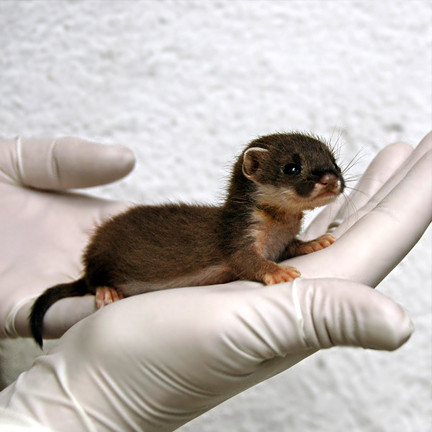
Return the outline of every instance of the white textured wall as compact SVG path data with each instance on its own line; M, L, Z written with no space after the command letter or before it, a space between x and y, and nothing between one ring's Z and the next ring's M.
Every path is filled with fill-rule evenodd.
M342 157L349 161L360 149L362 158L353 170L360 173L375 152L391 141L404 140L416 144L431 128L431 33L432 3L428 1L192 1L0 1L0 135L77 135L112 143L124 143L133 149L140 160L134 173L120 183L94 191L105 196L145 202L176 200L215 201L221 194L229 165L242 146L257 135L292 129L308 130L327 136L340 136L343 143ZM431 232L379 288L402 304L410 313L417 330L409 342L395 353L381 353L352 349L334 349L320 353L287 372L231 400L181 429L188 432L245 431L308 431L431 432L430 387L431 375ZM15 352L11 346L6 358Z

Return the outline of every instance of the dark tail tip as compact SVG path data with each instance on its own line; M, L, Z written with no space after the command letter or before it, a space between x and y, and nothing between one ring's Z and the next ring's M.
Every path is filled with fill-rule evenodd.
M40 296L36 300L32 307L29 319L30 323L30 326L33 337L40 347L42 348L43 344L42 329L44 316L48 309L57 301L63 298L77 296L82 296L89 292L84 278L69 283L56 285L48 289Z

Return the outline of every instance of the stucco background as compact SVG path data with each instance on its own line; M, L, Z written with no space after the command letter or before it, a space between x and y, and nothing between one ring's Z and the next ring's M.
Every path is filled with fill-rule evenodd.
M133 149L139 161L134 172L122 182L89 191L103 196L148 203L176 200L214 202L221 197L229 166L243 145L258 135L285 130L307 130L342 142L341 159L347 162L360 153L351 174L360 174L380 147L398 140L416 144L431 128L431 79L432 1L277 1L273 0L195 1L0 1L0 135L8 137L17 135L36 136L76 135L108 143L122 143ZM355 349L334 349L319 353L290 370L230 400L180 429L185 432L246 431L293 431L431 432L432 424L431 397L431 229L413 251L378 288L408 309L417 330L408 343L396 352L384 353ZM33 351L25 340L2 342L0 350L3 383L31 362Z

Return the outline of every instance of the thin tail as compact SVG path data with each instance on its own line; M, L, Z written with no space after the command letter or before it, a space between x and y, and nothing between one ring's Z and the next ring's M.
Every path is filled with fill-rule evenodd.
M87 285L84 278L82 278L70 283L60 284L54 286L46 290L42 295L38 297L33 305L30 315L30 326L32 334L35 340L42 349L43 342L42 333L43 318L48 309L57 301L63 298L77 296L83 296L89 292Z

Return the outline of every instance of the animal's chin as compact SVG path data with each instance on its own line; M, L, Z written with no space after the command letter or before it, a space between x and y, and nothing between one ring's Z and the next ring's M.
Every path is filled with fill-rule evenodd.
M323 191L314 198L316 200L327 200L330 202L334 200L338 196L340 192L338 190L337 192L331 191Z
M312 209L326 205L332 202L336 199L340 192L324 191L313 197L311 197L303 198L304 210Z

